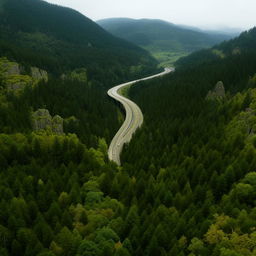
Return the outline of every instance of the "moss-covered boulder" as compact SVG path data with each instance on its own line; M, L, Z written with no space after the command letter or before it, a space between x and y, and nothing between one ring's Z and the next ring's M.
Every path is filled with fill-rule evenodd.
M12 62L10 61L6 58L0 58L0 78L4 87L9 91L14 91L14 92L18 91L23 90L26 85L32 85L33 81L31 77L27 75L21 74L21 69L22 69L18 63Z
M32 85L33 82L32 81L31 77L30 77L26 75L9 75L5 80L5 82L4 82L8 91L14 91L23 90L26 85Z
M4 76L19 75L20 75L20 67L18 63L12 62L10 61L6 58L0 58L0 71Z
M224 99L226 95L225 93L225 89L224 85L222 81L218 81L216 85L215 84L215 88L211 91L209 91L206 97L207 100L219 100Z

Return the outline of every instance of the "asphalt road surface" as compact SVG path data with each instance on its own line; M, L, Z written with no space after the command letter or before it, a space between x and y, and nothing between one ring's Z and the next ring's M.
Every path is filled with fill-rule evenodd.
M138 128L142 125L143 121L143 116L141 111L139 107L135 103L121 95L118 92L120 89L129 85L145 80L153 79L154 78L165 75L176 70L173 68L165 68L164 71L158 74L137 80L118 85L108 90L108 95L118 101L122 104L124 108L126 113L126 117L124 122L112 140L108 150L108 155L109 159L115 162L119 165L121 165L120 159L120 155L124 144L129 143L133 135Z

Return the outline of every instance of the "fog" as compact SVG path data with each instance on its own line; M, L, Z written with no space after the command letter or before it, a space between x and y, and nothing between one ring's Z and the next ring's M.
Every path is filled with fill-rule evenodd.
M256 5L256 0L179 0L175 1L171 0L103 0L48 0L48 2L64 6L70 7L77 10L93 20L115 17L144 18L153 18L166 20L178 24L194 26L206 29L219 29L238 28L242 30L251 28L256 25L256 19L255 15Z

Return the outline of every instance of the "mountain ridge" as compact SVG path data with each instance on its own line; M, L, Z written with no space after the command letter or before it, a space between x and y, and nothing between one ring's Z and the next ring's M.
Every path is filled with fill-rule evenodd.
M120 73L124 73L124 79L128 79L129 76L135 76L147 69L148 74L155 69L156 61L145 50L133 44L112 35L106 31L90 19L78 12L69 8L63 7L45 2L41 0L1 0L2 8L0 24L1 37L0 42L0 53L4 56L15 59L20 62L25 62L45 69L49 69L59 74L77 68L86 67L93 75L97 69L99 74L103 68L114 74ZM137 67L137 70L132 75L131 68ZM139 68L140 64L143 68Z

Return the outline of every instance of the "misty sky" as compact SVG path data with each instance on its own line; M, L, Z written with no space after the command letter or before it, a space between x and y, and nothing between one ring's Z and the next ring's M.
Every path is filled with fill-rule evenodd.
M248 29L256 25L256 0L46 0L49 2L70 7L79 11L93 20L114 17L145 18L154 18L166 20L178 24L182 24L213 29L222 27L226 27Z

